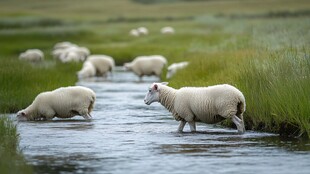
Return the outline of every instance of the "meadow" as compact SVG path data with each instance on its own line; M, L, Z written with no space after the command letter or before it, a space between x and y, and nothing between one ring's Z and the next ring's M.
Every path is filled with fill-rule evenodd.
M102 1L98 0L86 1L81 0L49 1L30 0L25 3L20 0L0 1L0 113L14 113L30 104L36 95L43 91L50 90L63 86L73 85L77 82L76 73L81 67L83 63L75 63L63 64L54 60L50 54L55 43L63 41L70 41L82 46L88 47L93 54L104 54L113 56L118 66L140 55L160 54L167 57L169 64L180 61L189 61L190 65L169 80L162 76L164 81L169 81L171 86L178 88L185 86L207 86L217 84L226 83L234 85L244 93L247 103L245 119L247 129L271 132L302 137L310 137L310 82L309 78L310 64L309 52L310 38L310 3L306 0L277 0L273 1L263 0L243 1L239 0L225 1L211 1L203 0L197 1L175 0L166 1L158 0L108 0ZM45 62L34 64L18 61L18 54L29 48L39 48L45 52ZM129 35L130 29L144 26L148 28L150 32L149 36L133 37ZM172 26L177 30L175 35L161 35L159 29L165 26Z

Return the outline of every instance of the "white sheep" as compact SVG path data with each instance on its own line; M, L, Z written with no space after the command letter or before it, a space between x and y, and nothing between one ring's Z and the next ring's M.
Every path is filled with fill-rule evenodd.
M108 71L109 72L112 72L115 67L115 62L113 58L109 56L105 55L90 55L87 59L87 61L91 62L94 67L95 67L96 71L96 76L107 76Z
M54 46L54 50L59 49L65 49L71 47L77 47L77 45L67 41L63 41L65 42L60 42L55 44Z
M69 62L75 61L73 62L85 61L85 60L90 53L89 49L85 47L73 46L71 47L60 49L53 50L52 54L54 57L55 58L59 59L59 60L64 63Z
M44 58L44 54L41 50L37 49L29 49L24 52L20 54L19 58L20 60L24 60L34 62L42 61Z
M161 30L160 30L162 34L174 34L175 33L175 29L172 27L169 26L161 28Z
M140 35L138 30L137 29L134 29L130 30L129 34L132 36L138 37Z
M140 36L141 35L148 35L149 32L147 28L145 27L140 27L138 28L137 29L137 30Z
M77 75L79 79L81 79L95 76L96 74L96 69L94 65L89 61L85 61L83 64L83 66L81 70L77 72Z
M22 110L17 113L17 118L20 120L50 120L55 117L62 118L70 118L74 116L79 115L86 119L90 119L92 118L90 114L94 106L96 98L94 91L88 88L80 86L72 86L70 87L62 87L55 90L41 93L37 96L30 106Z
M174 63L169 66L168 69L167 73L166 78L169 79L179 70L184 68L188 66L189 63L187 61L183 61L185 62Z
M140 56L136 57L133 61L129 63L125 63L124 66L127 71L132 71L138 76L139 76L141 82L143 76L145 75L149 76L154 75L160 78L163 69L167 64L167 62L166 58L160 55L152 55L150 56Z
M188 122L192 132L196 131L196 126L195 122L201 122L209 124L217 123L225 119L229 118L234 122L237 127L239 133L244 133L245 131L244 123L243 119L243 115L246 106L245 99L242 93L236 88L230 85L225 84L206 87L184 87L179 89L175 89L171 87L167 86L167 82L162 83L153 83L149 89L149 91L146 95L144 100L145 104L149 105L154 102L159 102L167 109L171 112L175 119L181 122L178 129L179 132L182 132L185 125Z

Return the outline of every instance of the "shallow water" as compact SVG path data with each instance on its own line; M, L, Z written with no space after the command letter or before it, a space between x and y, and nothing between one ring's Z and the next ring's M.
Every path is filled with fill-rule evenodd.
M80 82L76 85L87 86L96 92L97 98L95 107L92 113L93 121L85 121L81 116L66 120L56 119L52 121L26 122L18 122L18 130L21 138L20 145L29 163L33 165L36 173L149 173L268 173L310 173L310 142L296 139L285 139L273 134L249 131L242 135L238 135L236 130L212 125L197 124L198 133L190 133L188 124L185 128L185 133L177 133L178 122L174 120L169 112L158 103L148 106L144 104L143 99L150 84L158 79L152 77L144 78L144 82L139 83L138 78L131 73L117 71L108 80L100 79L92 79Z

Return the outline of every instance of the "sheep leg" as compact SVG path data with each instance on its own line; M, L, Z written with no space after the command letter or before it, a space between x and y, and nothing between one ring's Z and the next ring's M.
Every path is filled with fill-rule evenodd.
M178 132L183 132L184 127L186 123L185 119L184 121L183 119L180 123L178 128Z
M91 116L87 114L88 115L82 115L82 117L86 120L90 120L92 117Z
M84 109L86 110L82 111L80 115L84 118L84 119L89 120L92 118L90 114L88 113L88 109Z
M238 132L238 133L243 134L245 131L244 124L243 126L243 121L240 119L235 115L233 117L232 115L232 120L235 124L237 126Z
M189 123L188 121L190 128L191 132L196 132L196 126L195 121L190 121Z

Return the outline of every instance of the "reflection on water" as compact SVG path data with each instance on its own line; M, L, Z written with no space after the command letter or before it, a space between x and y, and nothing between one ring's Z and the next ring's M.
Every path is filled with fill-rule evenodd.
M92 88L96 92L97 98L91 121L86 121L81 117L75 117L67 120L57 119L51 121L29 122L18 122L18 129L21 139L20 145L29 163L33 165L36 173L171 173L275 173L310 173L310 141L282 138L277 135L250 131L243 135L237 134L235 129L228 129L217 126L202 124L197 125L198 132L194 133L189 132L189 127L185 126L185 133L176 132L178 124L164 107L159 104L148 106L144 104L143 99L149 84L158 79L152 77L144 78L145 82L137 82L138 78L131 73L117 72L109 79L97 79L85 80L77 84Z

